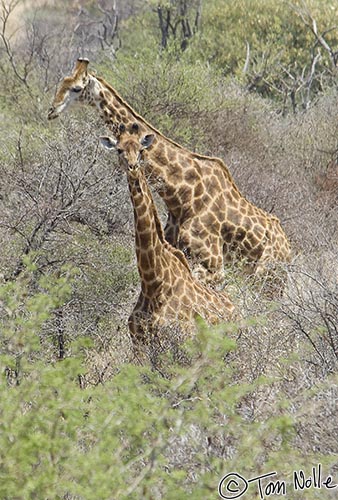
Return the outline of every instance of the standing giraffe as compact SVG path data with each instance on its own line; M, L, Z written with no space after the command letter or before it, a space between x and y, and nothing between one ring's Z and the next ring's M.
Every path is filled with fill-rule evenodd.
M290 257L290 245L277 217L269 214L252 204L241 194L224 162L220 159L191 152L165 136L148 123L127 104L110 85L102 79L88 72L88 59L78 59L72 75L64 78L57 91L48 115L48 119L54 119L73 102L88 104L96 107L104 121L117 137L120 122L131 132L137 132L140 137L150 133L154 135L153 144L144 152L147 163L146 171L166 205L169 213L168 219L165 229L165 236L168 242L182 250L189 256L196 276L209 283L216 283L222 279L225 263L243 259L247 261L251 272L261 273L270 262L288 261Z
M234 306L224 292L217 292L196 280L193 276L183 253L169 244L166 240L154 201L148 185L142 164L144 152L150 148L155 138L155 134L147 134L139 140L138 135L126 133L124 126L120 126L121 130L118 141L107 137L102 137L101 142L107 149L116 149L119 154L119 162L121 169L127 172L130 195L134 210L135 236L135 241L138 269L141 280L141 291L135 307L129 319L129 326L135 347L139 346L147 337L147 333L156 333L156 329L171 323L177 323L183 326L185 331L193 329L195 316L200 316L209 324L219 323L230 318L234 310Z

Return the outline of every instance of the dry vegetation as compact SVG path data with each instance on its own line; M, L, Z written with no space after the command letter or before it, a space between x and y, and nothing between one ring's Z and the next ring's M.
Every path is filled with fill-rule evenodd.
M247 81L200 60L194 62L194 43L159 49L160 34L155 1L145 7L136 1L43 2L37 11L34 2L1 2L0 41L0 274L2 281L0 300L1 389L7 393L0 420L13 421L14 428L4 423L2 448L14 450L0 455L0 478L10 478L0 493L1 499L52 498L187 498L190 491L197 498L216 498L218 482L227 471L236 470L253 476L276 468L284 478L300 465L320 463L337 478L338 393L337 382L338 354L338 250L337 211L338 189L338 106L336 76L329 80L330 62L311 76L324 84L316 88L305 110L283 100L248 89ZM111 155L106 155L97 145L102 126L91 109L74 110L56 122L48 123L45 116L58 79L69 71L78 55L90 56L93 66L141 113L167 135L200 152L224 158L242 192L253 202L279 217L291 241L294 253L283 297L271 303L261 292L262 284L244 278L237 268L228 270L226 286L243 317L239 325L226 325L213 333L202 328L195 345L181 346L179 331L168 331L165 357L151 351L147 370L134 367L126 321L138 294L139 281L134 258L132 211L125 179ZM36 419L40 410L47 421L56 410L41 399L43 383L25 399L23 381L33 390L41 373L47 386L55 376L55 394L69 383L69 407L79 406L79 422L85 415L98 415L91 428L79 423L71 432L66 426L73 417L63 417L59 430L41 431ZM83 459L68 466L65 456L46 460L55 470L41 469L47 480L34 484L27 481L32 471L39 477L39 452L30 460L31 447L22 438L19 415L29 419L30 410L42 444L66 441L68 457L77 451ZM333 498L337 490L318 492L311 490L306 498ZM72 481L87 485L87 476L94 482L72 494ZM200 2L185 2L194 20ZM114 460L110 454L104 463L99 462L108 446L117 452ZM7 31L6 23L20 28L19 32ZM140 50L146 32L150 44ZM16 468L23 481L12 478ZM226 344L228 335L237 345ZM311 32L310 41L319 49ZM322 59L330 56L322 49Z

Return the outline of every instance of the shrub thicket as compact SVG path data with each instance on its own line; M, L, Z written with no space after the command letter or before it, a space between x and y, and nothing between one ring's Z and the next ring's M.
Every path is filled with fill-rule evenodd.
M251 477L264 466L278 471L279 477L288 477L290 468L304 469L311 458L290 445L297 435L297 418L302 410L295 412L290 401L281 390L283 383L275 377L263 378L255 376L251 382L239 378L236 361L228 357L236 343L228 338L237 332L235 324L209 331L201 324L197 338L185 346L188 362L186 366L178 365L169 357L163 360L169 367L165 378L157 371L128 364L120 366L119 373L103 384L83 386L85 367L84 352L90 353L90 346L83 336L69 346L71 354L65 359L46 364L38 355L40 345L39 338L53 311L71 298L72 276L65 268L59 278L45 277L39 281L37 291L29 292L36 267L29 264L18 280L4 285L1 290L3 329L3 346L0 360L2 372L1 438L1 498L128 498L133 495L139 498L203 498L217 491L218 482L227 471L240 470L243 477ZM302 404L313 408L312 395L303 389ZM274 410L267 412L264 395L273 394ZM322 460L328 471L335 459L317 455L313 460ZM318 498L316 491L309 491L307 498ZM326 381L319 390L323 393L329 389ZM254 327L256 322L251 320L246 326Z

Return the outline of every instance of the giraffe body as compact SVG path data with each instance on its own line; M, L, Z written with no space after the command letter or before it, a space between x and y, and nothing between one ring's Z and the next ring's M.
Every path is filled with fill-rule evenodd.
M140 149L143 142L143 148L149 148L152 135L148 135L140 142L137 135L121 134L117 144L107 137L102 140L108 148L118 148L120 159L120 166L126 170L130 194L134 210L135 234L135 241L138 269L141 280L141 291L136 305L129 319L129 326L135 345L143 342L149 332L154 332L165 325L173 323L183 325L185 330L193 331L196 316L200 316L209 324L214 324L229 319L235 309L225 292L217 292L197 281L192 274L184 254L166 241L153 198L147 182L144 169L140 164Z
M164 231L167 241L172 245L184 251L191 261L196 276L207 282L216 282L222 280L224 264L242 259L247 261L251 272L261 273L268 262L285 261L290 260L290 245L278 218L267 213L250 202L241 194L224 162L218 158L210 157L191 152L163 135L148 123L127 104L107 82L87 72L88 60L79 60L72 76L64 79L60 86L48 115L50 119L57 117L70 102L76 100L96 107L104 121L117 137L120 122L132 132L136 124L139 137L151 133L155 136L152 146L145 151L146 173L151 183L165 202L169 213L168 220Z

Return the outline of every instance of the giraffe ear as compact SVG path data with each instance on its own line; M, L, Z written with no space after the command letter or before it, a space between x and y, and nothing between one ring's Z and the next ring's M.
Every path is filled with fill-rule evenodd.
M140 142L144 149L145 149L149 148L152 144L155 138L155 135L153 134L146 134L140 141Z
M110 149L115 149L117 145L117 140L112 138L108 136L101 136L100 139L101 144L107 149L112 150Z

